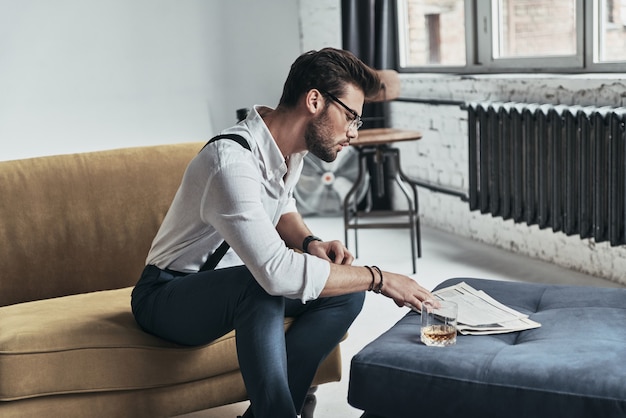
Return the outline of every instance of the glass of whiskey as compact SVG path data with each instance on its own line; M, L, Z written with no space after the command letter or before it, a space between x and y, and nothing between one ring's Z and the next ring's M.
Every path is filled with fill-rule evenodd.
M456 327L457 323L458 307L455 302L426 300L422 302L421 317L421 329L420 338L423 343L428 346L443 347L455 344L457 333Z

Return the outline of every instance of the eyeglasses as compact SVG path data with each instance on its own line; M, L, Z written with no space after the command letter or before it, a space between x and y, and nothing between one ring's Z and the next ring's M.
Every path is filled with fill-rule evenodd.
M361 117L358 113L349 107L338 98L332 94L323 90L319 90L324 94L331 98L332 100L340 105L352 115L354 119L350 123L348 127L349 131L351 129L358 130L363 124Z

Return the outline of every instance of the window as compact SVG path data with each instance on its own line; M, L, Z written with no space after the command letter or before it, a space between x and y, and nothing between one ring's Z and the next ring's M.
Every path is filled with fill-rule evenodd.
M492 32L493 42L493 58L506 58L560 56L569 56L577 54L576 0L543 2L545 1L528 1L502 0L493 5L493 12L492 27L499 29Z
M600 5L594 9L595 20L594 39L594 62L601 63L610 63L622 61L626 61L626 1L622 0L605 0L597 2Z
M622 72L626 70L626 0L398 0L399 60L401 70L460 72L521 72L544 71L573 72Z
M466 62L466 45L464 20L465 16L464 1L460 0L443 1L439 0L399 0L398 5L400 36L400 44L403 51L400 55L401 67L441 66L464 66Z

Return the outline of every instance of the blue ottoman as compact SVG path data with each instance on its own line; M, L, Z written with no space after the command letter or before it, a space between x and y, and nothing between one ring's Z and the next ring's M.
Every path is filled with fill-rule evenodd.
M526 314L543 325L539 328L515 333L484 336L459 336L456 345L444 348L428 347L419 342L420 316L412 310L389 330L364 348L352 359L349 386L348 401L354 407L365 411L363 417L475 417L538 418L542 417L593 418L626 417L626 289L560 286L461 278L446 280L436 288L448 287L463 280L475 288L486 292L500 302Z

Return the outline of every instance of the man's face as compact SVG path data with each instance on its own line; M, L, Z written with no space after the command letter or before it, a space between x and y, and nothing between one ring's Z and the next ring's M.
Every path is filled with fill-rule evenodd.
M337 153L341 151L343 147L348 146L350 141L358 136L356 125L353 121L355 118L352 112L343 107L349 103L355 106L349 109L362 108L364 98L362 92L351 85L348 85L344 99L338 99L343 103L340 104L329 97L325 96L324 110L309 122L304 133L306 143L308 151L322 160L328 162L334 161L337 157Z
M326 106L321 113L308 123L304 135L308 151L325 162L331 162L335 160L340 149L337 149L338 145L333 136L330 119L328 113L328 106Z

